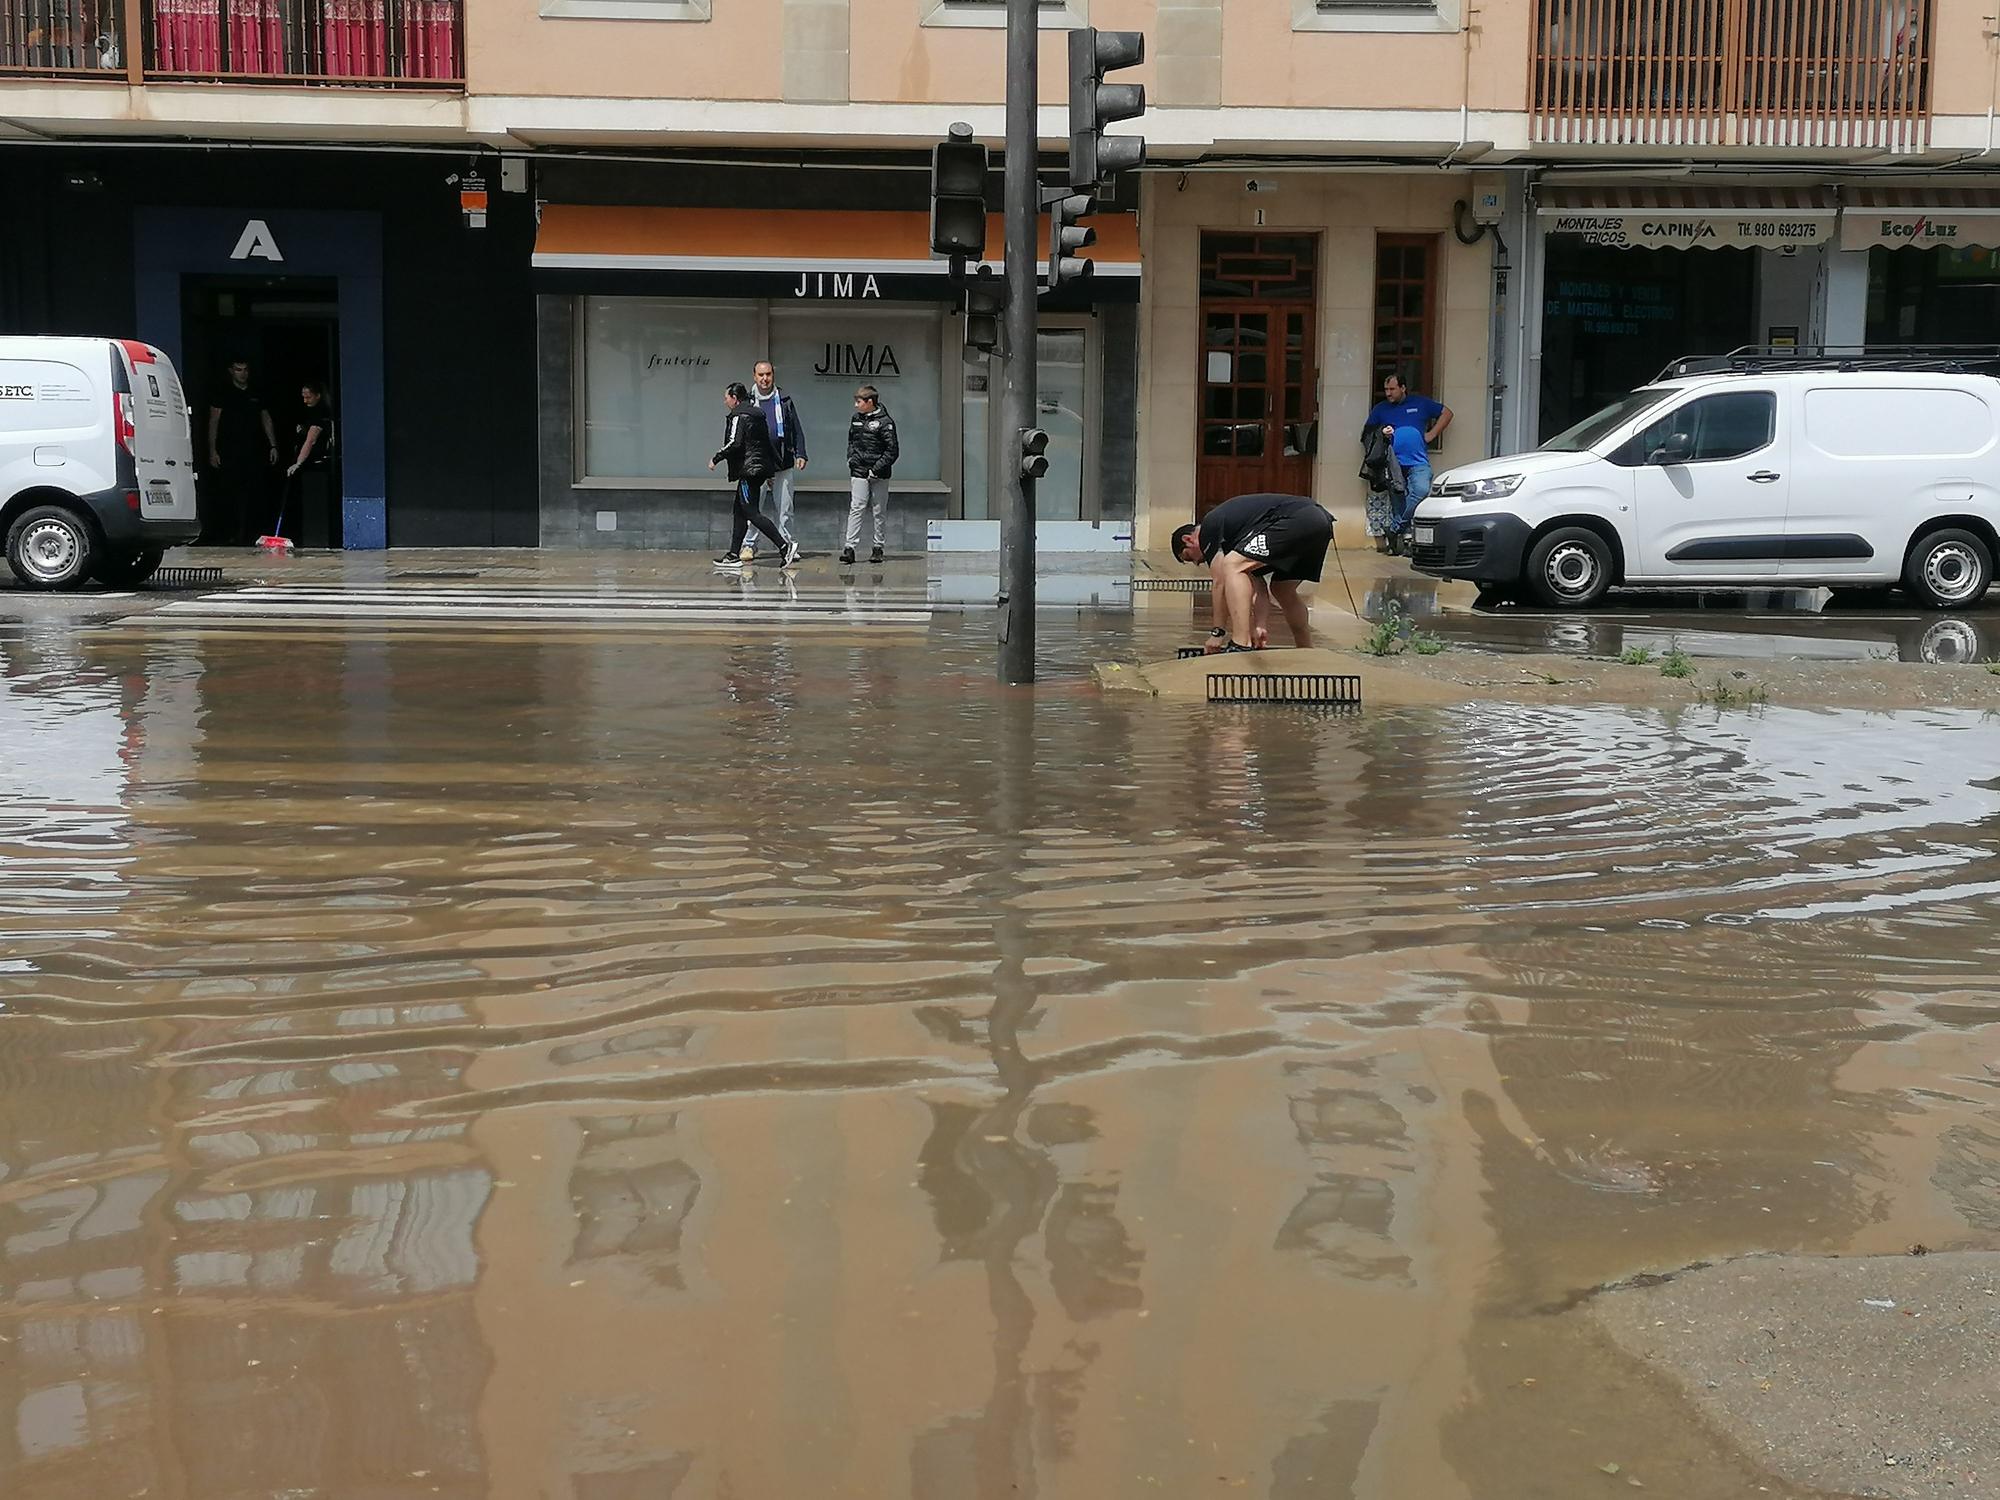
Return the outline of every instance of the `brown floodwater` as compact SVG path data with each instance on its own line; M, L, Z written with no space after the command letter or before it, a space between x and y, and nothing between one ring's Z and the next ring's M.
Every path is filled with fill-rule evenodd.
M810 620L762 636L150 622L0 628L0 1494L14 1497L558 1497L562 1500L1191 1496L1494 1497L1794 1495L1563 1310L1607 1281L1749 1251L1873 1252L2000 1242L2000 729L1974 716L1475 707L1367 716L1163 706L1095 694L1084 664L1183 638L1183 600L1162 609L1043 617L1049 680L1031 693L994 688L982 615L881 632Z

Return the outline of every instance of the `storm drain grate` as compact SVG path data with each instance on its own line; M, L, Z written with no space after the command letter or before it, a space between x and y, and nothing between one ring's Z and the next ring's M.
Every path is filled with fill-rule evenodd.
M1251 674L1213 673L1207 677L1207 701L1211 703L1243 704L1249 703L1318 704L1359 707L1361 700L1361 680L1358 675L1336 674L1258 673Z
M1209 579L1195 577L1135 577L1132 582L1133 591L1184 592L1189 593L1206 592L1212 587Z
M1177 660L1186 660L1204 656L1208 654L1203 647L1197 646L1193 647L1183 647L1177 648Z
M176 589L214 587L223 583L223 569L218 566L178 566L157 568L147 581L151 587Z
M400 571L392 576L400 579L445 580L476 580L485 575L479 570L426 570L424 571Z

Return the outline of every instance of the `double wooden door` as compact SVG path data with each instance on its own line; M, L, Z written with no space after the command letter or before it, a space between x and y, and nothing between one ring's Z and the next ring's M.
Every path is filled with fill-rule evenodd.
M1310 304L1232 301L1204 304L1196 517L1234 495L1259 491L1311 495L1317 417L1314 309Z

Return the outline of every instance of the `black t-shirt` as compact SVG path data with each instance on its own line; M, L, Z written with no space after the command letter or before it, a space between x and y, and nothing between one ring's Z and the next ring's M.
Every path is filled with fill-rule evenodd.
M231 456L263 456L269 453L270 444L261 424L266 407L254 388L239 389L232 383L226 383L212 403L221 413L217 431L216 446L226 460Z
M317 426L322 430L306 460L304 467L313 470L326 469L333 439L334 418L330 407L323 401L319 406L302 410L293 430L291 457L295 462L304 445L308 429Z
M1317 508L1314 502L1306 497L1269 493L1254 493L1235 497L1215 507L1201 521L1198 533L1204 562L1211 562L1219 552L1237 551L1247 538L1280 526L1303 511Z

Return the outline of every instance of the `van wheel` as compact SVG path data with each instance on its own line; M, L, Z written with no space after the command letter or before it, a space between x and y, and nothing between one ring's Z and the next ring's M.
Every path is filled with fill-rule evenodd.
M1905 564L1904 585L1925 606L1943 609L1964 609L1982 600L1993 579L1993 559L1987 544L1975 534L1959 529L1943 529L1924 535L1912 547Z
M1610 546L1596 531L1580 527L1559 528L1542 538L1531 551L1527 571L1527 586L1541 603L1556 608L1585 608L1599 601L1612 585L1614 561Z
M97 578L108 586L116 588L132 587L145 582L161 565L164 553L162 549L144 549L138 552L104 557L98 563L95 570Z
M90 526L78 513L57 504L32 507L18 518L7 536L6 557L12 570L23 585L33 589L50 590L77 587L90 573L95 545Z

